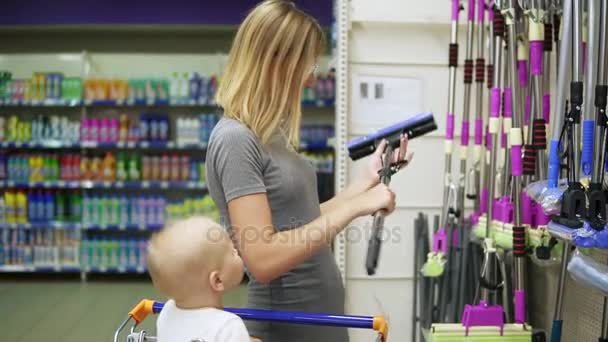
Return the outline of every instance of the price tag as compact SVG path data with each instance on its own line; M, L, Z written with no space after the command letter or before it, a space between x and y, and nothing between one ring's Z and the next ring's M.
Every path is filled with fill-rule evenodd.
M117 144L116 142L116 147L119 148L123 148L125 147L125 143L123 142L118 142Z
M155 99L151 98L146 100L148 101L146 102L148 106L151 106L155 104Z
M7 187L14 187L15 185L14 181L7 181L6 184Z
M54 268L53 268L55 272L57 272L61 271L61 267L59 265L55 265Z
M135 104L135 100L133 99L129 99L124 103L129 106L133 106Z
M142 183L141 181L141 186L142 188L146 188L146 189L150 187L150 185L149 181L143 181Z
M145 271L143 267L138 266L136 269L136 272L139 273L143 273Z
M106 181L103 182L103 186L104 188L108 188L112 187L112 182Z
M105 273L107 272L107 268L105 266L101 266L100 268L99 266L99 270L101 273Z
M165 181L164 181L160 183L160 187L163 189L167 189L169 187L169 183Z
M139 224L138 229L142 231L147 229L148 228L144 225L140 225Z
M196 182L188 182L187 184L187 188L192 189L196 188L197 185Z
M128 142L127 144L127 148L134 148L136 147L136 143L134 142Z
M117 181L115 184L116 187L119 188L123 188L124 186L124 182L122 181Z
M66 186L66 182L64 181L58 181L57 185L59 186L57 187L64 187Z
M145 142L141 142L140 145L141 148L149 148L150 145L149 142L143 141Z
M125 102L125 100L123 99L118 99L115 101L117 106L122 106Z
M23 143L19 142L15 142L14 144L15 148L21 148L23 145Z
M52 183L50 182L43 182L43 187L48 188L50 188L52 185ZM35 187L35 183L30 183L31 188L32 187Z
M118 267L117 271L119 272L117 273L124 273L126 272L126 268L124 267Z
M120 230L126 230L127 227L124 225L119 225L118 228Z

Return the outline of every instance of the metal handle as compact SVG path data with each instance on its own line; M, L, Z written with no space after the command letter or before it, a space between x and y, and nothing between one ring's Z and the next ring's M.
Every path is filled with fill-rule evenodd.
M384 223L384 214L381 212L377 212L374 216L373 224L372 229L372 234L369 241L367 253L366 258L366 267L368 275L374 275L377 267L381 245L382 231Z
M388 334L388 325L385 318L379 315L375 316L335 315L316 313L277 311L258 309L234 308L224 308L225 311L235 314L244 320L265 321L284 323L354 328L369 329L377 331L381 342L386 342ZM146 299L142 299L129 313L129 317L116 332L114 341L117 341L118 334L126 325L131 318L138 324L142 322L149 314L157 314L164 308L164 303Z

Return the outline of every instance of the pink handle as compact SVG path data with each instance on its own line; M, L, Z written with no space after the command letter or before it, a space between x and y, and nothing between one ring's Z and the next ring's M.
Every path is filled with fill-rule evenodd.
M544 45L544 41L530 41L530 63L531 71L532 75L536 75L537 76L542 75L543 71L543 61Z
M487 202L489 194L489 192L487 188L483 188L482 191L480 199L480 213L487 213Z
M486 12L485 5L485 0L478 0L477 6L477 10L478 16L477 16L479 24L483 24L485 20L485 10Z
M455 119L453 114L448 114L447 118L446 133L446 139L449 140L453 140L454 134L454 123Z
M515 318L515 323L520 324L526 323L525 322L526 317L525 313L526 311L525 300L525 292L522 290L517 290L516 289L514 298Z
M512 171L512 175L517 177L518 176L522 176L523 174L522 152L522 147L519 145L512 145L511 148L511 153Z
M456 21L456 23L459 19L459 17L460 5L459 0L452 0L452 21Z
M531 97L529 96L526 97L525 112L525 124L528 125L529 125L531 112Z
M518 69L520 86L524 88L528 87L529 83L528 72L529 74L528 65L528 64L526 60L522 60L518 61Z
M500 111L500 106L501 92L500 88L492 88L491 92L490 115L495 118L499 117Z
M546 123L550 122L550 94L545 94L543 97L543 115Z
M461 141L461 146L468 146L469 144L469 121L464 121L462 122Z
M481 118L476 118L475 125L475 144L477 145L481 145L483 141L483 119Z
M506 87L504 91L504 117L511 118L512 116L512 90L510 87Z
M473 22L475 18L475 0L469 0L468 3L468 21Z

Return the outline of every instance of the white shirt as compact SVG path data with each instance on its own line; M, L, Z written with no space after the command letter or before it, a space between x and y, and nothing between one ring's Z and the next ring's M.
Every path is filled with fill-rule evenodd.
M190 309L181 309L177 307L174 300L169 300L165 304L157 319L157 336L159 342L249 342L250 338L247 330L241 318L231 313L214 308Z

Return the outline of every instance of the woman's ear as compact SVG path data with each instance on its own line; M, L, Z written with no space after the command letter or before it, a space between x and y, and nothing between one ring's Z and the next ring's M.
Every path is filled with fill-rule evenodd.
M209 283L212 290L216 292L223 292L225 291L225 287L223 282L218 271L212 271L209 276Z

